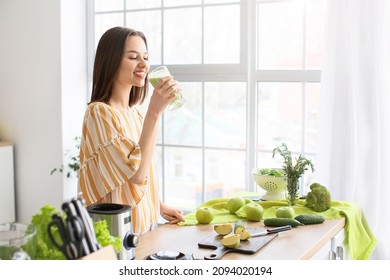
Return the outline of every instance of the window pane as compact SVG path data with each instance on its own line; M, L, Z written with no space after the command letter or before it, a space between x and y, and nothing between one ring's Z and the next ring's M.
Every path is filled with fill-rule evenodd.
M228 6L206 7L204 10L204 36L205 40L204 45L204 63L240 63L240 9L239 5L230 5Z
M170 7L181 6L194 5L198 5L202 4L202 0L164 0L164 7Z
M205 197L206 201L212 198L221 197L230 197L239 192L246 190L245 183L245 152L233 151L205 150L205 155Z
M130 10L136 9L155 8L161 7L161 1L163 0L146 0L148 1L142 0L126 0L126 8Z
M313 153L317 150L318 139L319 129L319 122L320 100L320 83L307 83L306 86L306 136L305 134L306 140L306 144L305 151Z
M144 12L130 12L126 14L126 23L128 27L141 31L144 33L147 39L150 62L152 64L161 64L161 44L162 46L161 40L162 40L161 36L162 32L161 23L161 11L146 11Z
M276 155L273 158L273 152L271 151L265 152L267 151L261 151L257 153L257 163L256 167L259 168L281 168L283 164L283 159L280 157ZM274 149L276 147L275 145Z
M150 99L153 93L153 88L150 83L148 89L148 94L145 99L145 100L142 104L138 105L138 107L142 115L145 116L149 105ZM162 142L162 122L161 120L158 124L157 138L156 140L157 144L161 144Z
M119 26L123 26L124 24L124 18L123 13L112 13L110 14L99 14L95 15L95 48L96 48L101 36L109 29L113 27Z
M306 31L307 33L306 40L307 44L306 53L306 64L307 68L314 68L319 69L322 65L322 61L324 28L326 5L326 1L311 1L307 3Z
M258 83L258 149L263 150L271 150L285 142L291 151L301 150L302 128L302 88L300 83L289 83Z
M207 82L205 86L205 145L209 147L221 147L242 148L246 148L246 84L241 82Z
M164 116L165 143L170 144L200 146L202 145L202 84L194 82L180 82L183 96L188 102L181 108L175 111L165 111Z
M222 3L220 4L227 3L238 3L241 1L239 0L204 0L204 3L207 4L218 4Z
M201 8L187 8L183 9L170 9L164 11L164 37L163 41L164 55L164 64L197 64L201 63L201 31L202 25Z
M303 59L302 55L303 51L303 14L302 1L290 1L288 2L270 2L258 4L258 12L259 16L258 23L258 69L302 69Z
M167 204L186 209L197 207L201 202L202 198L202 153L201 149L179 148L173 148L165 147L164 159L165 167L164 171L165 179L165 200Z
M123 7L124 1L112 0L95 0L94 3L95 12L112 11L114 11L123 10L124 6Z

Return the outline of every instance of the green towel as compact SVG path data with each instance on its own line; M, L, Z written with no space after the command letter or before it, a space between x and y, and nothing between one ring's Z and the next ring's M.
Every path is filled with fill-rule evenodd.
M352 259L357 260L368 260L377 242L373 234L370 229L363 212L360 206L354 203L341 201L332 201L332 207L324 212L316 212L305 206L305 200L298 200L298 205L293 207L296 215L303 214L318 214L322 215L327 219L339 219L344 218L346 219L345 230L345 237L344 244L350 254ZM209 207L214 209L215 216L211 224L226 223L230 223L246 219L245 211L241 207L235 214L230 214L226 207L227 202L230 198L218 198L207 201L198 207ZM263 219L273 217L275 217L276 209L282 206L287 206L287 203L284 199L279 201L264 201L254 202L260 204L264 209ZM193 211L185 216L186 222L180 222L179 225L197 225L198 223L195 217L196 210Z

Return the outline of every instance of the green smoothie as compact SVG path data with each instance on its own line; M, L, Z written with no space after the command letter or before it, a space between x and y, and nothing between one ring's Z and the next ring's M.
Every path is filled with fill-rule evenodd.
M156 86L162 77L152 77L154 78L149 78L149 82L151 83L153 87L157 87Z

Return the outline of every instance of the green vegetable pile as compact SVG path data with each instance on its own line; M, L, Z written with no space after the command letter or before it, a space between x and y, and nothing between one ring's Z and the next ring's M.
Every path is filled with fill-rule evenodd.
M275 169L263 168L258 171L260 175L266 175L270 176L281 177L285 176L285 172L284 171L280 169Z
M323 212L331 208L331 197L330 193L326 187L318 183L312 183L310 186L311 191L308 192L306 199L306 206L312 209L317 212Z
M37 230L35 238L35 244L31 243L27 244L25 250L34 260L66 260L65 256L63 254L51 241L48 234L48 225L52 220L52 214L58 214L65 220L66 216L64 212L59 210L54 207L49 205L46 205L41 208L39 213L35 214L32 218L31 225L35 226ZM122 245L121 238L111 236L105 220L102 221L94 222L94 228L97 240L102 246L112 245L117 252L121 251ZM55 227L52 231L54 238L60 240L58 231Z

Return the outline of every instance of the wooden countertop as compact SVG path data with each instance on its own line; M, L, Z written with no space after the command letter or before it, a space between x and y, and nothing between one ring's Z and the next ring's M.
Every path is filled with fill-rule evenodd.
M282 232L275 238L256 253L251 255L234 253L228 253L221 258L224 260L243 260L247 259L282 260L288 260L309 259L313 256L334 236L344 228L345 223L345 219L327 220L322 224L302 226L295 227L288 231ZM212 250L198 247L198 242L206 238L215 232L212 225L181 226L164 224L152 231L140 236L139 244L135 249L135 255L138 260L142 259L161 250L172 250L191 255L198 259L203 259L204 256L210 254ZM262 223L247 222L247 227L254 228L264 228Z

